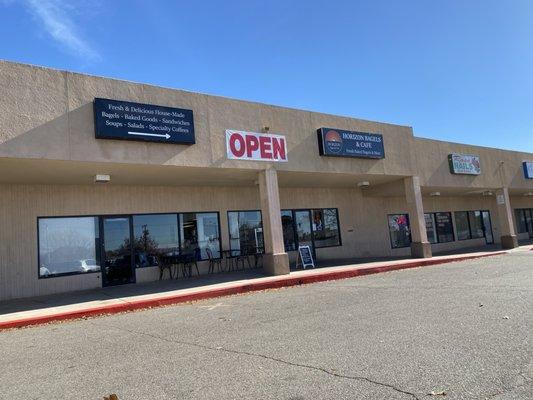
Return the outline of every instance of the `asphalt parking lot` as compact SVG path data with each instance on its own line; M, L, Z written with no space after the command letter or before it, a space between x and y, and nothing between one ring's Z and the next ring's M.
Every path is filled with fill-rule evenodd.
M0 399L98 399L115 392L120 400L139 399L410 399L533 399L533 252L517 252L512 254L482 259L229 297L137 312L0 332Z

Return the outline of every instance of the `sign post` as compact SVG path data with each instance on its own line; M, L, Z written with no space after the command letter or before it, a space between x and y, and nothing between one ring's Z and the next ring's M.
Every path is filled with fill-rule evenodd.
M301 265L305 270L307 266L309 266L315 269L315 266L310 246L306 245L301 245L298 249L298 257L297 261L296 266L297 267Z
M193 116L193 110L175 108L99 98L95 98L94 103L95 129L95 137L99 139L115 139L145 141L180 144L195 144L195 138Z

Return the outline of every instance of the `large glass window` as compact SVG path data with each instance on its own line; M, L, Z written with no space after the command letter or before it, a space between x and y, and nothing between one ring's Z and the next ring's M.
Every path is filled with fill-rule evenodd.
M452 214L449 212L436 212L435 215L437 238L439 243L453 242L454 240L453 224L452 219Z
M252 254L258 252L264 252L264 248L262 224L261 211L230 211L228 214L228 219L230 239L230 250L239 250L243 254Z
M527 225L526 214L524 209L515 209L515 214L517 229L517 233L526 233L528 232Z
M283 233L283 236L285 251L292 251L297 249L296 241L296 237L295 233L294 226L293 214L291 210L281 210L281 217Z
M428 241L433 244L437 243L437 234L435 226L435 215L432 213L427 213L425 214L424 214L426 230L428 238Z
M409 219L408 214L396 214L388 216L388 220L391 243L392 248L399 248L406 247L410 246L411 241Z
M65 218L40 218L38 222L39 242L39 277L47 277L68 274L77 274L101 271L97 247L99 239L98 217L67 217Z
M312 209L311 213L313 217L313 224L312 222L314 244L316 248L335 246L340 246L340 236L339 232L337 210L335 209Z
M181 250L183 254L193 254L199 260L203 260L208 259L207 253L207 249L210 249L214 258L220 258L220 242L218 213L185 213L180 215Z
M455 215L455 219L457 235L458 240L467 240L471 238L470 231L468 216L468 212L464 211L459 211L454 213Z
M484 233L482 216L481 211L470 211L468 212L471 231L471 238L473 239L482 238L484 237Z
M159 257L163 255L174 255L179 254L178 223L178 219L177 214L151 214L149 215L137 215L133 216L133 224L135 263L136 267L140 267L157 266Z
M299 245L308 245L317 248L325 247L340 246L341 242L337 209L333 208L325 209L284 210L281 213L285 251L297 250Z
M310 210L294 210L296 232L298 244L303 246L308 245L312 247L312 227L310 214Z

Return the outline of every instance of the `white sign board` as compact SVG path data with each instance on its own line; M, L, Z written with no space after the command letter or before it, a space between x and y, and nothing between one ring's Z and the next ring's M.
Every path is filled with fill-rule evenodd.
M474 155L458 154L454 153L449 155L448 158L451 173L454 174L477 175L481 174L480 158Z
M226 139L227 159L244 160L278 162L287 162L287 150L285 137L281 135L267 134L230 130L226 130Z
M500 195L502 194L496 196L497 204L500 205L504 205L505 203L505 199L504 195Z
M305 270L307 266L314 268L315 266L310 246L306 245L304 246L299 246L298 251L298 253L297 268L300 264Z

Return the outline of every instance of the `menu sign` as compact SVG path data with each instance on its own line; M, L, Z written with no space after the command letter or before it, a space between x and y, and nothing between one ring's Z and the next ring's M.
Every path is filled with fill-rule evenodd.
M301 265L304 269L308 266L315 268L313 267L315 267L313 258L310 246L306 245L301 245L298 249L298 255L297 266Z
M481 174L480 159L478 156L473 155L459 154L453 153L448 156L450 171L453 174L476 175Z
M169 143L188 144L195 144L195 138L193 116L193 111L191 110L144 104L98 98L94 98L95 136L100 139L113 139L136 140Z
M366 158L380 159L385 158L383 140L383 136L379 134L351 131L328 128L321 128L317 130L319 147L319 154L322 156Z
M524 161L523 163L524 175L526 179L533 179L533 162Z

